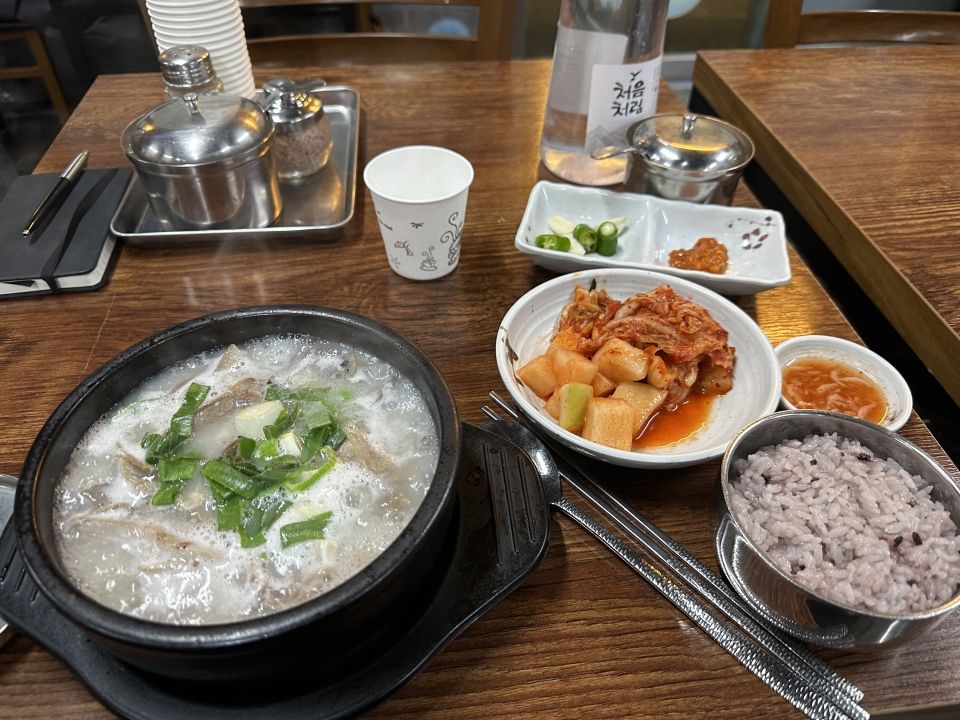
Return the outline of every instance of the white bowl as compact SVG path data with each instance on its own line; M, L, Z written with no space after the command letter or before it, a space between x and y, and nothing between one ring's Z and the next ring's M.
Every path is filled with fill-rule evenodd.
M900 373L884 358L863 346L837 337L816 335L794 337L779 344L775 351L781 371L790 362L802 357L814 357L840 361L865 373L879 386L888 403L887 413L880 424L894 431L899 430L909 418L912 408L912 394L908 385ZM780 403L786 410L798 409L781 395Z
M687 279L726 295L750 294L786 284L791 278L783 218L776 211L672 201L650 196L540 181L533 188L515 238L515 247L537 264L560 273L606 267L648 269ZM610 218L625 217L628 225L620 235L616 253L609 257L593 253L582 256L535 247L536 236L550 232L547 219L556 214L575 223L584 222L594 226ZM693 246L698 238L713 236L728 249L728 270L722 274L673 268L668 265L669 251Z
M496 358L501 379L518 407L552 437L585 455L618 465L640 468L678 467L698 464L721 456L730 440L743 426L776 410L781 388L781 377L772 346L755 322L736 305L716 293L692 282L650 271L612 268L573 273L556 278L529 291L512 306L501 323L496 340ZM517 380L514 370L545 351L556 329L560 310L570 302L577 283L588 287L593 279L613 297L621 300L640 292L648 292L663 284L669 284L678 293L707 309L713 318L728 331L730 344L736 349L733 388L726 394L716 398L705 426L691 437L669 446L641 451L621 451L591 442L561 428L543 409L543 402Z

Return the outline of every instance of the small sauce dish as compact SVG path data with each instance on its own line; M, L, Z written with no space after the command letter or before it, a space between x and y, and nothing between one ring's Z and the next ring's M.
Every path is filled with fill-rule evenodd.
M858 344L831 336L809 335L795 337L778 345L775 350L781 373L793 363L808 361L821 361L825 364L839 363L838 369L844 366L855 371L860 378L876 386L886 404L886 410L876 423L894 431L899 430L906 422L912 410L912 395L909 387L899 372L881 356ZM812 409L808 406L799 407L788 399L791 392L790 385L784 377L780 400L781 406L787 410ZM843 408L827 407L818 407L814 409L846 412Z

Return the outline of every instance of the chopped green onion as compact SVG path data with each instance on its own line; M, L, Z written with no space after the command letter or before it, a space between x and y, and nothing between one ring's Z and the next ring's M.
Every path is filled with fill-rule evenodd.
M278 400L289 403L310 402L325 402L329 400L332 392L331 388L327 387L312 387L293 389L283 388L276 385L269 385L266 390L263 400Z
M297 457L288 455L284 455L273 459L265 468L256 475L256 479L272 483L278 483L284 480L291 471L302 466L301 459Z
M141 441L141 445L146 451L145 458L147 463L156 466L161 458L168 456L193 435L193 415L203 402L211 387L197 383L191 383L185 395L184 401L172 417L169 430L162 435L155 433L147 433Z
M218 521L217 526L220 531L238 530L241 526L243 509L243 499L238 495L233 495L224 502L218 505Z
M336 456L332 448L325 446L316 454L320 464L314 467L295 470L289 474L283 483L285 488L291 492L300 492L308 488L334 467L336 460Z
M261 531L264 532L269 529L284 512L292 506L292 502L286 500L281 496L275 495L261 501L263 512L261 523Z
M264 462L278 457L282 454L279 445L278 438L268 437L256 443L254 451L251 456L251 460L255 462Z
M152 497L151 504L158 506L171 505L175 501L187 480L192 478L200 459L199 455L193 453L169 458L159 458L157 478L161 486Z
M324 426L332 422L333 420L330 410L323 404L315 403L308 403L308 409L304 413L304 422L308 430L312 430L316 428Z
M173 504L178 496L184 485L184 481L177 480L177 481L162 483L151 499L151 504L155 506L165 506Z
M200 455L195 453L189 453L183 455L166 458L161 458L157 466L158 470L158 480L162 483L166 483L176 481L185 481L193 477L197 465L200 459Z
M570 239L564 236L551 234L544 234L537 236L535 242L536 246L540 248L565 252L569 251L570 247Z
M208 481L208 485L211 491L213 498L219 507L221 505L231 498L235 496L235 493L211 481Z
M241 524L241 531L250 537L260 534L262 527L262 522L264 511L257 503L247 503L244 508L243 517Z
M264 544L266 541L265 537L260 531L253 534L248 533L242 525L238 530L242 548L252 548Z
M260 488L256 481L220 458L216 458L207 462L201 470L204 477L216 484L231 491L244 498L249 499L255 496Z
M309 462L322 446L328 446L338 451L347 438L346 434L341 427L337 423L332 421L329 424L312 429L305 438L300 457L302 462Z
M282 547L286 548L297 543L312 540L324 539L324 530L332 515L332 511L326 511L306 520L285 525L281 527L280 534Z
M258 442L253 439L241 436L238 436L235 442L235 455L238 459L249 462L251 461L256 450Z
M276 421L271 425L264 425L263 430L264 436L269 439L276 439L292 428L296 420L300 413L300 405L293 405L289 412L285 406Z

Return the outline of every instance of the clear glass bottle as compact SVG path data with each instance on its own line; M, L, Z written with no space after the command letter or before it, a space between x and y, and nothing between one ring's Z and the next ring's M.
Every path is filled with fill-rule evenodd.
M174 46L166 50L159 55L162 76L165 84L166 96L171 99L181 98L190 92L199 95L219 94L224 92L224 86L216 74L208 50L199 46Z
M656 112L668 4L668 0L561 0L551 80L541 139L541 160L549 170L563 179L584 185L611 185L624 181L627 159L624 154L596 161L589 154L604 147L622 145L629 125Z

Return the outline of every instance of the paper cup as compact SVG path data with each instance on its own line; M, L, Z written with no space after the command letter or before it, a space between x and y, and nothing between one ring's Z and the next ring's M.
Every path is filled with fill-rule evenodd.
M384 152L370 161L364 171L364 181L370 191L391 269L401 276L416 280L432 280L451 273L459 262L461 238L469 188L474 176L473 167L467 159L448 149L430 146L407 146Z

